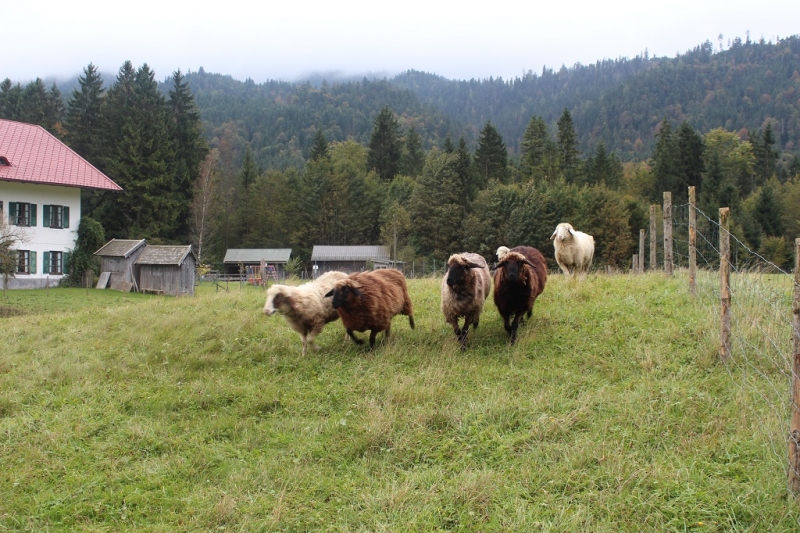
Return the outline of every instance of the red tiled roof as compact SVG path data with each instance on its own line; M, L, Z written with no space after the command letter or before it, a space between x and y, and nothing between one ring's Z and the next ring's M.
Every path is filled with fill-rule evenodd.
M0 156L8 160L10 166L0 164L0 180L5 181L35 183L95 189L122 190L121 187L40 126L0 119Z

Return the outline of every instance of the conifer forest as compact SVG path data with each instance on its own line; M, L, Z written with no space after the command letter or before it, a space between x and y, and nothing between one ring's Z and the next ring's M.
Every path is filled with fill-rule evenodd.
M124 192L87 192L83 198L83 216L99 223L106 238L145 238L152 243L192 243L203 264L219 263L228 248L292 248L298 270L307 267L313 245L397 244L397 260L444 260L454 252L475 251L491 259L498 246L524 244L550 251L550 234L560 221L595 235L597 265L626 268L638 248L639 230L648 227L650 204L661 204L662 192L672 191L674 204L686 203L688 186L696 186L698 207L712 219L720 206L732 207L733 231L742 242L779 266L790 267L793 239L800 236L800 35L771 42L735 39L726 45L706 42L676 57L639 56L527 73L517 78L452 80L411 69L392 78L256 82L205 71L162 73L126 62L113 74L103 74L98 65L88 64L77 79L65 82L4 80L0 86L0 118L41 125L124 188Z

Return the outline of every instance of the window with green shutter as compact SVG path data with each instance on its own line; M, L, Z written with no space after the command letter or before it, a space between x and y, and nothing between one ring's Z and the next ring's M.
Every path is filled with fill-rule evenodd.
M37 272L37 252L35 251L31 251L30 254L30 274L36 274Z
M50 252L43 252L43 274L49 274L50 272Z
M44 204L43 207L43 227L50 227L51 217L51 212L50 205Z
M56 229L69 228L69 207L67 206L45 204L43 207L43 227Z

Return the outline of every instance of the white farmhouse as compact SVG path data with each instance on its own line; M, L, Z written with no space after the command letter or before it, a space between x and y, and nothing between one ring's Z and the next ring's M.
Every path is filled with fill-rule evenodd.
M9 288L35 288L56 285L67 273L69 253L74 248L81 214L81 189L93 189L121 191L121 187L40 126L0 119L0 212L4 222L25 234L25 240L14 245L19 256L16 277L9 280ZM4 282L0 275L0 288Z

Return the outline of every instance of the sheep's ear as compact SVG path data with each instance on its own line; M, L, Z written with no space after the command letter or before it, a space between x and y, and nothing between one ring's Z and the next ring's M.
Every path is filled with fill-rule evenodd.
M324 295L324 297L332 297L334 294L334 289L331 289L329 292Z
M557 231L556 229L551 236L550 239L551 240L553 240L555 238Z
M469 262L466 264L470 267L468 268L481 268L484 266L479 264L471 262Z
M574 229L570 227L569 229L569 233L574 236L576 235L576 233Z
M531 266L535 271L536 267L530 260L526 259L525 258L524 263L530 266Z

